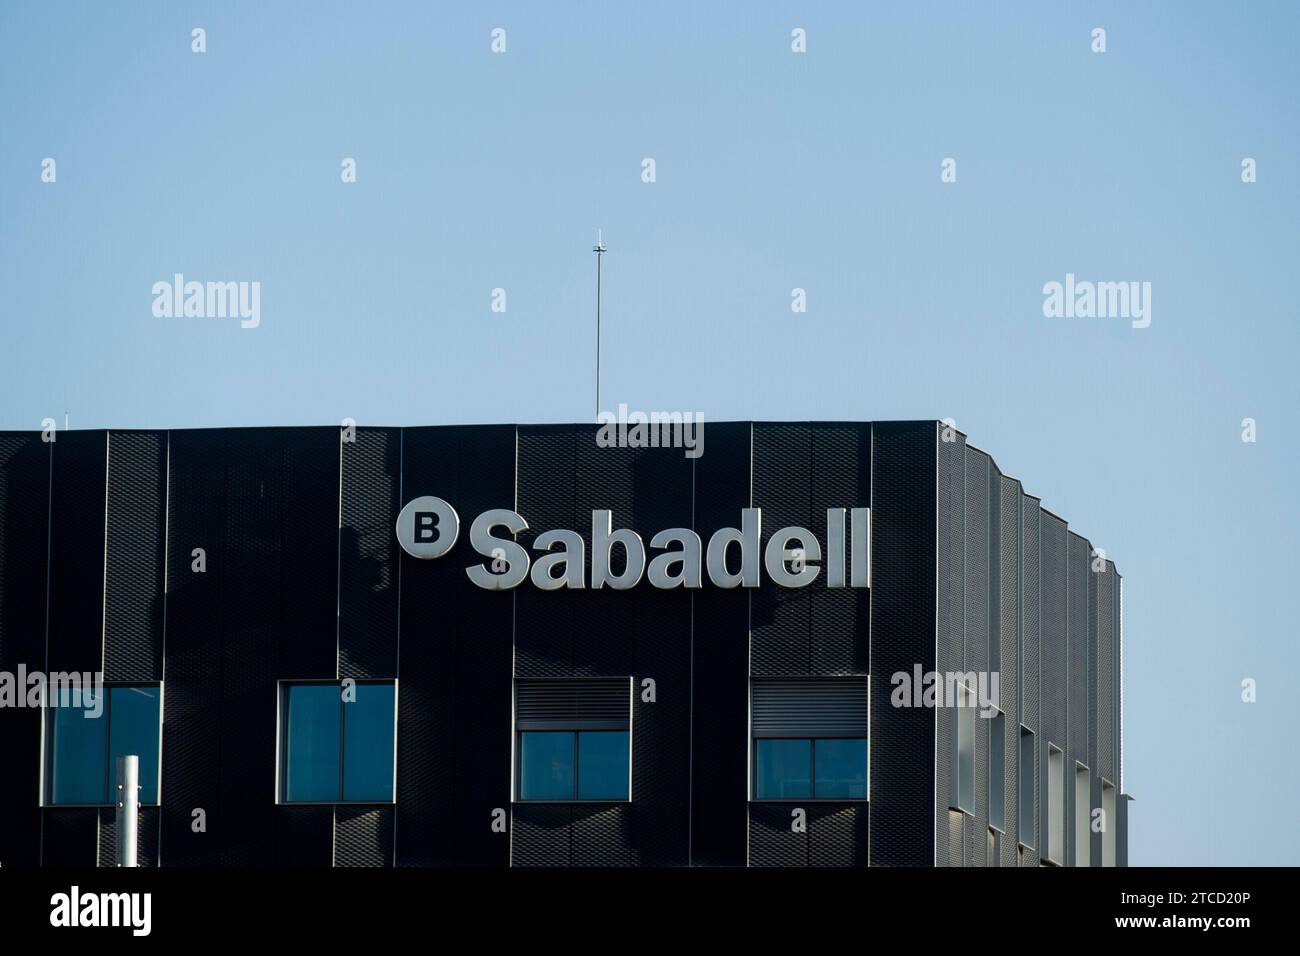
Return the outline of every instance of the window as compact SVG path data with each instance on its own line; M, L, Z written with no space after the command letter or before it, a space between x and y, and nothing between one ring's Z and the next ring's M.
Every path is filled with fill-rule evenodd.
M1035 807L1035 797L1036 755L1034 733L1022 725L1020 729L1018 778L1019 784L1019 842L1030 848L1037 847Z
M389 803L394 799L396 686L394 682L322 683L290 683L281 687L281 781L280 798L282 802L334 803L340 802Z
M989 825L1001 832L1005 832L1005 718L1004 714L997 712L991 720L990 735L990 747L989 786L990 790Z
M859 678L756 680L752 683L753 800L821 799L826 800L864 800L868 798L867 681Z
M1044 859L1059 865L1064 865L1065 857L1064 801L1065 797L1065 763L1063 751L1049 743L1047 801L1047 841L1044 851Z
M522 800L560 801L581 800L627 800L629 785L629 731L584 730L580 731L520 731L519 736L520 769L518 797Z
M517 798L522 801L626 801L630 799L630 680L626 678L596 678L586 679L516 680Z
M50 805L112 805L115 801L117 758L128 754L139 757L140 803L158 804L159 754L161 727L161 685L157 684L113 685L79 691L58 690L46 713L46 802Z
M760 738L755 741L755 800L781 800L799 798L861 800L867 797L867 741L863 738L794 739L787 738Z
M1081 764L1076 764L1074 813L1075 821L1075 865L1079 867L1087 867L1091 865L1091 811L1090 776L1089 769Z
M964 683L956 683L955 688L955 700L950 708L949 773L949 807L969 813L974 813L974 750L975 724L977 699L974 690Z

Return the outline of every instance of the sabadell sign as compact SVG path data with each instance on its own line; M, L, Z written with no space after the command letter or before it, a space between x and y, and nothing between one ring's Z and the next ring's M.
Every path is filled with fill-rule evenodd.
M705 547L700 535L688 528L668 528L653 535L649 548L662 550L647 562L647 550L639 534L629 529L614 530L611 510L592 510L591 588L631 589L645 576L655 588L700 588L706 574L716 588L759 587L762 568L776 585L793 588L809 586L825 571L826 588L870 588L870 508L827 508L825 549L811 530L796 526L784 527L770 536L760 558L761 508L742 508L740 528L724 527L713 533ZM563 529L546 530L531 543L536 559L513 536L528 530L527 520L512 509L491 509L477 516L469 527L469 544L488 561L465 568L472 583L489 590L511 590L529 578L541 590L588 588L585 578L585 541L577 531ZM396 521L396 536L403 549L414 558L433 559L447 554L458 541L461 520L452 505L437 496L423 496L406 503ZM618 573L611 572L611 551L618 544L626 553L625 567Z

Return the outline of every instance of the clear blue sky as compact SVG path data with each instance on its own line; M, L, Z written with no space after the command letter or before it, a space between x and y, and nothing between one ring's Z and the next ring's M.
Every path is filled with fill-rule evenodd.
M605 407L702 411L709 420L953 418L975 443L1116 561L1126 581L1126 768L1134 863L1300 863L1295 690L1300 667L1296 412L1299 8L1287 3L926 4L471 4L107 3L10 2L0 8L0 428L35 428L47 415L83 428L322 423L403 424L591 420L594 228L605 227ZM193 279L262 282L261 326L153 317L151 286L178 271ZM1152 282L1152 326L1138 331L1122 320L1044 318L1042 286L1070 272L1083 279ZM807 29L808 53L790 52L791 28ZM1241 158L1257 159L1258 183L1241 183ZM340 182L342 158L357 159L358 183ZM940 183L942 158L957 159L958 182ZM807 289L808 312L791 313L791 288ZM190 52L192 27L207 29L207 53ZM492 28L507 30L507 53L489 52ZM507 313L489 311L492 288L507 289ZM1107 53L1091 53L1089 32L1107 29ZM1258 703L1242 704L1240 682L1258 680ZM40 183L43 158L57 160L57 184ZM1240 421L1257 419L1258 443L1242 443ZM641 182L642 158L656 159L657 183Z

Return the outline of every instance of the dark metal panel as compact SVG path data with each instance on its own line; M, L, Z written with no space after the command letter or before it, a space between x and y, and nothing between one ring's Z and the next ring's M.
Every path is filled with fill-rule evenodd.
M453 550L438 560L417 560L401 552L401 639L399 664L396 837L398 865L506 866L512 834L492 830L494 810L510 811L511 681L513 594L482 590L471 583L464 569L483 560L468 544L468 528L464 528ZM430 494L450 501L466 523L487 509L514 505L515 431L513 426L407 428L402 435L403 501Z
M752 469L753 505L762 509L762 542L764 546L773 532L787 526L810 526L812 457L810 430L806 424L773 424L755 423L753 427L753 454ZM751 674L755 676L798 675L811 673L811 610L810 588L793 589L771 586L766 583L751 595Z
M1041 681L1040 660L1040 566L1040 528L1041 512L1039 499L1023 494L1021 501L1021 572L1020 589L1022 618L1020 632L1021 676L1020 684L1021 723L1034 732L1036 748L1041 748L1043 739L1039 705ZM1034 802L1032 813L1036 832L1028 836L1032 847L1025 850L1020 861L1023 866L1039 866L1041 843L1041 783L1037 759L1030 767L1017 769L1033 776L1032 790ZM1017 740L1017 762L1019 753Z
M274 863L280 866L300 866L329 867L332 863L335 807L329 806L303 806L279 805L274 807Z
M395 678L397 669L398 599L398 547L393 529L400 506L401 431L394 429L357 428L354 441L341 443L342 468L338 554L339 605L338 614L339 677L345 678Z
M854 867L867 865L868 852L868 805L863 803L840 806L828 804L812 804L808 806L808 863L812 866L837 867Z
M166 651L164 666L164 719L161 771L161 860L166 866L203 866L216 864L222 820L220 810L220 769L222 690L222 596L225 567L226 511L226 432L195 430L170 432L167 549ZM196 549L203 549L207 569L201 573L194 571ZM203 830L196 832L195 810L202 811ZM269 801L274 796L269 788L261 797Z
M651 866L681 866L689 863L690 813L692 612L694 592L684 589L660 590L643 583L632 593L623 595L625 606L622 629L633 650L632 705L633 709L631 825L637 864ZM655 533L668 527L692 527L694 459L686 458L681 448L640 449L632 464L634 512L628 524L645 541L651 557L659 551L648 546ZM649 700L647 681L653 681L653 700Z
M702 588L694 596L692 712L691 821L691 860L696 865L741 866L746 864L748 721L749 594L743 589ZM750 504L750 426L745 423L708 424L706 453L695 461L695 529L704 542L720 527L738 527L741 509Z
M104 627L105 680L158 681L162 675L167 435L161 432L113 432L108 437L108 487Z
M826 511L830 508L868 507L870 499L871 431L867 423L814 423L811 427L812 473L810 479L810 506L807 526L826 547ZM811 638L810 669L812 674L830 676L868 673L870 656L870 591L862 588L826 588L824 569L814 584L806 589L811 606Z
M920 664L924 673L935 669L936 452L939 432L935 422L878 424L873 427L872 496L871 681L871 864L928 866L934 863L935 714L932 708L900 708L890 705L891 675Z
M807 814L807 805L802 806L796 803L763 803L752 803L749 808L749 865L757 867L775 866L780 867L807 866L809 858L809 840L807 828L797 833L793 828L795 810L802 809Z
M596 805L574 804L571 808L571 866L625 867L637 864L637 856L632 833L632 807L626 804L610 805Z
M1067 772L1070 779L1067 796L1067 843L1069 850L1069 865L1076 865L1076 824L1080 818L1087 818L1090 807L1077 805L1074 777L1077 763L1091 768L1089 738L1091 686L1089 648L1090 544L1070 530L1067 534L1067 642L1067 721L1068 725Z
M97 865L99 850L98 824L100 809L93 807L63 807L42 809L42 867L91 868Z
M572 833L570 805L520 803L515 805L512 812L512 824L511 865L518 867L566 867L572 865Z
M577 426L527 426L518 428L518 445L516 498L519 512L528 520L529 528L517 538L529 550L539 531L561 528L577 531L584 540L584 578L590 579L590 510L581 515L577 501ZM580 604L591 596L585 590L544 592L527 585L515 590L515 677L557 677L574 675L574 643ZM595 442L584 433L581 440Z
M0 433L0 670L15 674L22 665L29 671L45 670L46 582L49 521L49 481L51 446L41 441L39 432L19 433ZM0 707L0 741L4 742L6 785L0 789L0 865L9 867L36 866L40 860L39 774L40 770L40 711L30 707Z
M944 674L962 669L965 625L965 435L940 424L936 446L936 562L937 599L936 604L936 669ZM951 818L951 789L958 784L950 779L948 755L953 745L951 723L946 719L936 719L935 799L935 866L961 866L960 829Z
M235 429L227 432L226 490L227 501L223 583L222 688L220 711L221 768L239 767L239 774L223 772L220 782L220 858L223 865L265 865L273 861L275 844L274 790L275 782L275 726L280 620L282 461L281 431L272 429Z
M339 806L336 813L336 827L334 849L334 864L339 867L381 867L393 865L394 808L389 806L370 808Z
M282 538L293 559L282 563L279 678L289 680L336 678L338 665L338 599L340 430L332 427L291 428L283 431L283 471Z
M48 671L100 672L103 664L103 607L107 433L102 431L75 431L62 433L53 443L49 593Z

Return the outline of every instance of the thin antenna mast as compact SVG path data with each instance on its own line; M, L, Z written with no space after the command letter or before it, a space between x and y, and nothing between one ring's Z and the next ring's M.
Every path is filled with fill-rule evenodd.
M607 251L603 241L603 230L598 227L598 240L593 250L597 255L596 335L596 383L595 387L596 407L596 418L599 419L600 411L600 371L601 349L601 278L603 254Z

